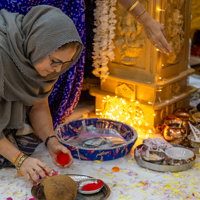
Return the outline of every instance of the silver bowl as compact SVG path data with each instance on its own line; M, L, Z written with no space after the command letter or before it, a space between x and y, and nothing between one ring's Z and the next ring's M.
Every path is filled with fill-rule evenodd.
M104 182L102 180L93 178L87 178L89 179L85 179L77 182L76 183L78 187L78 192L84 194L94 194L99 192L104 186ZM84 186L90 184L94 184L92 183L98 184L96 183L101 183L101 185L98 189L94 190L92 190L88 191L84 190L83 189Z
M195 148L200 148L200 142L195 140L194 135L192 134L188 135L187 137L189 141L191 146ZM197 133L197 138L199 136L200 139L200 135L198 134Z
M150 157L148 158L146 155L146 151L144 151L141 153L142 159L148 162L156 164L162 164L166 157L165 153L160 151L154 150L150 150L149 153ZM153 156L156 155L155 159L153 159ZM156 158L157 156L157 160Z

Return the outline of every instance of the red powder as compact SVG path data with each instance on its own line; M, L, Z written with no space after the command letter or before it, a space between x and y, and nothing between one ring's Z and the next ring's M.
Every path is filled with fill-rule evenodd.
M91 191L96 190L102 187L103 183L101 180L97 180L97 183L91 183L87 184L82 187L82 190L87 191Z

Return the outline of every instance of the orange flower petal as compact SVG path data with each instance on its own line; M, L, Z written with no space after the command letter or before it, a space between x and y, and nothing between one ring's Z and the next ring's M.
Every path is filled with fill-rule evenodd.
M24 175L19 171L17 171L18 175L23 177Z
M111 171L114 172L119 172L120 171L119 167L115 167L117 166L113 167Z

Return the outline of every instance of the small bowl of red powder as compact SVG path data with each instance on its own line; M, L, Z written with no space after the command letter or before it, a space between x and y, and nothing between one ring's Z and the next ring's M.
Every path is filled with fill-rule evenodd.
M93 194L98 192L103 188L104 184L104 182L103 181L99 179L91 178L92 179L87 179L79 181L78 184L78 192L84 194Z

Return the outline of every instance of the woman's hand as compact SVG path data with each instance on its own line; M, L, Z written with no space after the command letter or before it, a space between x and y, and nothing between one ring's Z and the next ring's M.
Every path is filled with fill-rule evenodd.
M166 35L164 26L154 19L147 13L146 13L140 17L138 21L142 24L145 32L147 36L147 37L155 47L156 48L160 50L161 52L169 54L172 50L171 46L169 44L166 39Z
M57 166L63 168L70 167L74 161L74 160L72 156L70 151L55 138L51 138L48 142L47 146L49 150L49 153L52 158L53 163ZM66 154L68 153L70 157L70 162L66 165L65 166L61 166L57 161L57 154L61 151Z
M46 177L45 172L49 175L47 176L51 176L51 170L46 164L35 158L29 157L26 159L25 159L20 168L20 171L31 184L36 185L41 182L40 181L39 176L41 176L41 178L45 178Z

